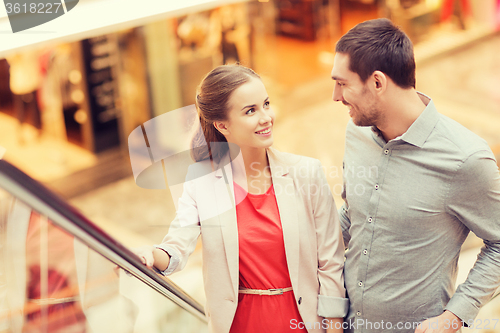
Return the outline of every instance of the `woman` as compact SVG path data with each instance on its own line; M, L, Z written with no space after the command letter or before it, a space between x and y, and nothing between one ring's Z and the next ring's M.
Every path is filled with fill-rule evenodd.
M204 282L207 301L206 310L210 332L288 332L293 329L302 332L341 332L342 318L346 315L348 302L345 296L342 273L344 248L336 208L318 160L280 152L272 148L274 116L265 87L257 74L246 67L235 65L217 67L204 78L198 89L196 103L202 131L194 138L192 154L197 162L190 167L182 196L179 200L176 219L160 246L142 248L136 252L147 266L154 266L166 275L182 269L196 245L197 237L202 236Z

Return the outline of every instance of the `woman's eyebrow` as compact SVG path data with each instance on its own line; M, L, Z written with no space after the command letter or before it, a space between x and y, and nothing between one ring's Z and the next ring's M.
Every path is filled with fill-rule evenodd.
M253 108L257 106L256 104L251 104L253 105L248 105L243 107L241 110L242 111L248 108ZM264 103L268 101L269 99L269 97L266 97L265 101L264 99Z
M252 108L256 107L256 104L251 104L253 105L248 105L243 107L241 110L242 111L248 108Z

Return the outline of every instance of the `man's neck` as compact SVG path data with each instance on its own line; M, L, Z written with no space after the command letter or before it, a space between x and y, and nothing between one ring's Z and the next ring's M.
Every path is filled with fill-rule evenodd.
M425 109L429 99L419 94L413 89L397 89L396 93L392 95L391 100L386 103L387 107L384 113L384 120L381 124L377 124L377 127L381 132L386 142L388 142L404 134L410 127Z

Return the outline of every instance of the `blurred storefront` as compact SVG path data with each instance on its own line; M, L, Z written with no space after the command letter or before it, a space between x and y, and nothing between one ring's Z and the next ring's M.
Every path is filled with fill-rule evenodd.
M0 111L38 129L45 134L76 144L95 154L125 144L131 130L156 115L194 103L195 89L204 74L218 64L239 62L252 67L252 46L262 33L266 33L266 28L253 29L251 22L256 22L273 27L272 17L262 17L268 4L243 2L171 19L155 22L142 26L71 43L66 43L19 53L0 60ZM14 84L21 81L26 83L28 77L33 83L23 91L16 91Z
M253 68L265 78L270 91L275 91L277 109L286 109L287 94L293 87L327 74L332 61L335 42L346 31L359 22L378 17L388 17L402 27L417 45L443 31L451 34L483 25L494 32L498 10L497 0L472 1L468 0L261 0L240 2L154 22L140 26L70 43L61 43L19 53L0 60L0 112L16 119L19 124L25 123L39 130L39 135L74 144L93 154L126 148L128 134L135 128L155 116L194 103L196 86L207 72L218 64L239 62ZM34 83L25 91L16 91L15 82L23 81L22 76L31 78ZM21 124L16 134L18 142L25 144Z

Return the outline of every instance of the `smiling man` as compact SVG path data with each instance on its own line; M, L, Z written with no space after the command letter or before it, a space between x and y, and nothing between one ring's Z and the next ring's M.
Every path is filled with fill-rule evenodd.
M340 211L344 240L347 248L345 266L345 281L350 303L346 332L456 332L463 326L472 325L479 310L491 297L500 284L500 177L494 156L485 141L454 121L438 113L432 100L415 90L415 63L412 44L408 37L387 19L376 19L359 24L342 37L336 47L335 63L331 74L335 82L333 99L347 106L352 120L347 126L344 162L344 204ZM470 230L484 240L484 246L466 281L455 290L457 263L461 247ZM377 169L376 173L352 173L353 168ZM366 191L348 191L362 186Z

